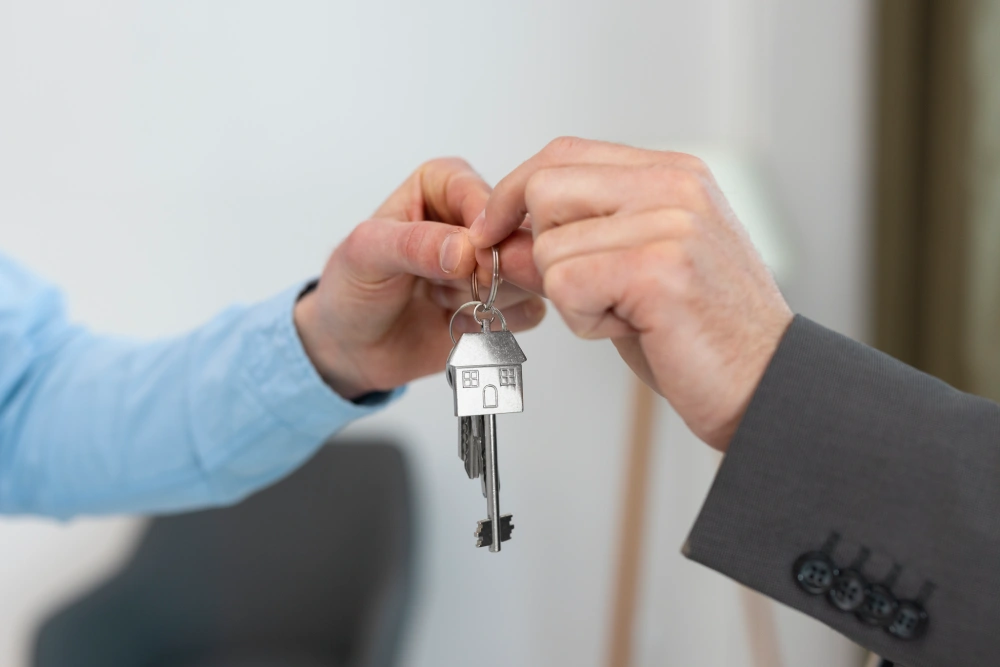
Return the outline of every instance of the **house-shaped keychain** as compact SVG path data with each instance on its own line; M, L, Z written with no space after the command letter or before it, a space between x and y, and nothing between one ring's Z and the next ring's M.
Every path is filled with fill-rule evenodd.
M521 378L521 365L527 360L511 332L504 330L479 333L466 333L461 336L450 354L447 364L447 379L453 390L455 415L459 417L523 412L523 394Z

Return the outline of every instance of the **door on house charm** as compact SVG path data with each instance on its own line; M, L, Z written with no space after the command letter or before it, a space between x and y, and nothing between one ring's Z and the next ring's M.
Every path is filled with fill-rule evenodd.
M494 408L498 407L498 395L497 388L493 385L486 385L483 390L483 408Z

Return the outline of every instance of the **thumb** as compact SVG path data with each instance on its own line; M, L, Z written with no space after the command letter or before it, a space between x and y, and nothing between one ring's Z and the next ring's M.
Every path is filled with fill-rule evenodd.
M468 238L467 229L448 224L426 221L408 222L380 219L372 219L359 224L338 249L346 270L361 282L374 283L385 281L397 275L404 274L430 279L455 279L468 277L476 266L475 252Z

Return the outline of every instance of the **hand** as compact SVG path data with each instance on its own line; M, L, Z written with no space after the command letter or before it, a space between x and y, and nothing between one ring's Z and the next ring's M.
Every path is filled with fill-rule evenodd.
M631 368L670 403L698 437L724 452L793 314L703 162L686 154L644 150L566 137L553 142L498 183L482 218L470 229L470 240L480 250L501 242L501 266L508 281L545 293L574 333L585 338L610 338ZM524 259L530 248L535 266Z
M360 224L331 255L316 289L298 301L293 316L306 352L325 381L344 398L352 399L375 390L388 390L425 375L443 371L452 344L448 332L449 318L462 303L470 300L469 278L477 265L473 247L469 244L467 227L484 208L491 188L463 161L455 158L430 161L418 169L375 213L372 219ZM518 331L538 325L546 309L541 299L511 285L502 285L496 300L512 330ZM467 310L456 319L455 332L471 331L479 329Z

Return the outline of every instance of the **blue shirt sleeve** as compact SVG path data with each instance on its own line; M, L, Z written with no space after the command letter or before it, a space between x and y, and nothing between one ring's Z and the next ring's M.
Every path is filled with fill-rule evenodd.
M163 341L145 342L96 335L68 321L61 293L0 254L0 512L40 514L66 518L77 514L169 512L234 502L275 481L308 459L329 436L351 421L376 410L401 392L361 405L342 399L323 382L304 352L291 316L301 285L255 306L230 308L196 331Z

